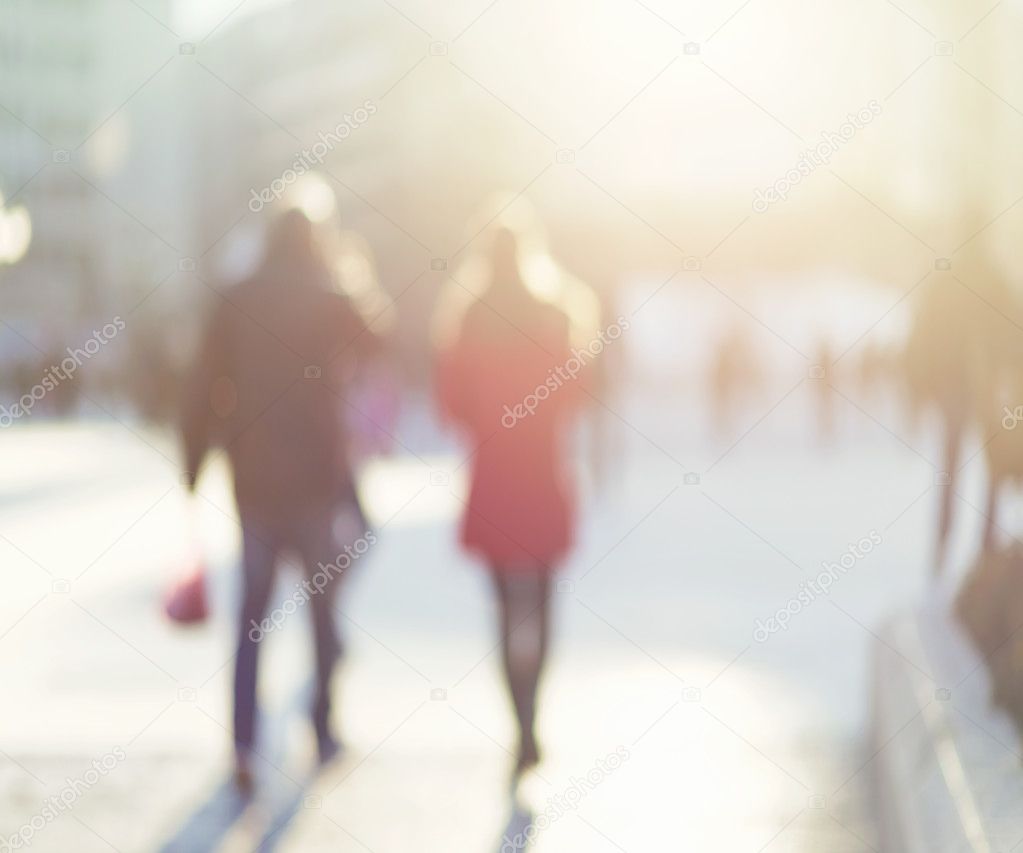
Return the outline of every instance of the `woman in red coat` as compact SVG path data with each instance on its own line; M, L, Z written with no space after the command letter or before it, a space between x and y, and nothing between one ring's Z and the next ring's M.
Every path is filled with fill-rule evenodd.
M518 242L511 230L496 230L486 271L487 287L463 316L450 344L439 352L439 395L444 414L467 434L471 449L471 488L461 527L461 544L488 564L499 606L504 672L518 723L520 738L515 777L540 761L534 726L537 690L548 647L552 572L573 544L574 498L563 442L568 417L578 401L586 353L574 354L570 342L568 318L563 312L533 295L523 280L518 259Z

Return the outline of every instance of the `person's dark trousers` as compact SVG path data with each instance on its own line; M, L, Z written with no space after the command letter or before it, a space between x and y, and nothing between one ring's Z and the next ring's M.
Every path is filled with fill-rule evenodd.
M338 575L322 568L336 563L338 553L327 514L318 524L307 524L296 535L285 537L243 517L243 584L234 685L234 738L236 751L243 753L250 752L254 746L259 648L262 641L274 631L285 629L300 608L309 607L314 636L316 665L316 685L311 713L315 732L321 743L330 736L331 689L333 671L341 651L332 609L338 583ZM270 608L269 600L274 588L278 558L284 549L297 551L301 559L306 582L297 588L290 586L282 601Z

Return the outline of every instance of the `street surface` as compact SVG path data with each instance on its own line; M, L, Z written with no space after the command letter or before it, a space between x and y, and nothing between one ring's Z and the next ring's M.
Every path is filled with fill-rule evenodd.
M301 608L264 641L261 691L265 705L257 797L246 805L229 788L230 689L238 532L223 468L215 465L201 482L201 529L212 574L214 617L199 629L170 626L160 614L160 593L187 558L185 497L177 477L175 444L165 434L96 418L72 425L39 419L0 433L0 551L6 581L0 603L0 669L5 675L0 727L0 837L8 837L41 813L45 802L118 747L124 755L51 820L36 820L31 850L87 853L110 851L508 851L528 825L538 852L681 850L860 853L874 849L868 733L870 647L885 615L912 605L925 587L936 496L937 441L910 430L885 401L835 401L837 435L824 443L814 433L809 378L776 407L750 404L729 440L713 441L697 400L618 400L611 421L619 448L599 485L586 473L580 542L556 595L557 640L542 699L541 732L547 757L513 809L506 790L513 729L499 684L487 580L454 541L466 451L439 439L423 408L410 407L396 454L367 468L363 492L380 540L356 565L339 616L350 650L337 693L347 755L317 775L304 709L310 687L309 627ZM954 567L960 572L977 536L984 469L979 456L953 475L959 511ZM785 628L756 632L831 563L848 564L826 592L801 602ZM841 563L852 547L873 535L876 545ZM276 602L290 594L296 575L284 574Z

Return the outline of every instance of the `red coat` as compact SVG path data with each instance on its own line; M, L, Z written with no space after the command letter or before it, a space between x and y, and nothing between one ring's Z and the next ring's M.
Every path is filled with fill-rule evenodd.
M471 488L461 527L461 543L501 572L552 569L572 544L574 521L574 496L563 443L569 414L579 400L582 361L572 356L567 322L561 311L539 304L528 320L516 319L514 327L479 302L467 312L458 341L439 355L438 386L440 404L446 416L464 429L470 441Z

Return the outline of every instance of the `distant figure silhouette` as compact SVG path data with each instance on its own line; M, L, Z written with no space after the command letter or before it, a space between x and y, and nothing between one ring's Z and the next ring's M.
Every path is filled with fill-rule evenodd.
M934 573L941 574L945 567L954 512L954 480L961 466L962 448L970 429L979 426L989 469L988 507L982 545L985 549L993 546L998 493L1004 479L1023 476L1023 453L1019 451L1020 434L1002 427L1003 407L1023 403L1018 397L1023 388L1019 375L1018 315L1019 307L1003 275L990 263L984 262L967 274L971 287L948 271L934 276L921 294L903 357L903 365L912 404L919 410L929 404L936 409L943 432L942 475L939 484L939 506Z
M584 362L572 353L569 318L562 310L536 297L527 285L518 237L505 227L494 231L490 254L482 266L485 287L463 316L438 355L439 400L445 415L466 432L471 444L471 488L461 527L461 544L488 563L499 609L503 666L520 733L514 778L539 761L540 753L534 728L538 687L549 647L551 586L554 569L571 547L575 501L562 444L569 416L578 402Z
M905 371L912 403L918 409L931 404L938 414L942 431L942 468L949 479L958 468L962 444L974 403L971 362L977 342L976 327L976 298L946 275L927 282L927 288L921 295L904 355ZM953 493L950 486L939 481L939 506L935 545L934 572L939 575L944 571L953 516Z
M331 678L340 646L331 610L342 549L365 530L348 461L346 432L341 415L343 392L358 360L375 350L377 342L348 300L336 291L310 222L300 211L288 211L271 230L263 264L251 278L227 290L213 313L184 399L183 434L188 485L194 488L198 470L212 443L223 445L230 462L243 534L243 597L239 621L234 686L234 737L239 787L251 787L251 755L254 749L258 651L279 555L286 549L298 553L306 575L303 602L310 607L316 647L316 685L312 718L322 761L334 756L338 747L330 727Z
M868 342L862 348L862 353L856 367L855 377L859 391L864 398L877 396L885 386L886 381L892 371L892 355L888 348L875 342Z
M733 324L724 333L715 347L708 375L712 407L714 435L721 441L732 433L737 415L745 399L754 391L760 379L756 360L757 356L750 343L748 330L739 324Z
M988 477L988 487L982 543L985 552L997 549L999 498L1005 486L1023 481L1023 337L1020 332L1023 315L1023 304L1009 279L991 265L983 271L986 318L987 322L979 334L983 345L979 347L973 363L976 407L975 414L983 443Z
M823 368L825 377L812 384L818 438L822 444L827 444L835 437L835 415L834 394L830 385L832 378L832 372L835 368L834 361L834 353L831 342L823 338L818 343L815 354L817 365Z

